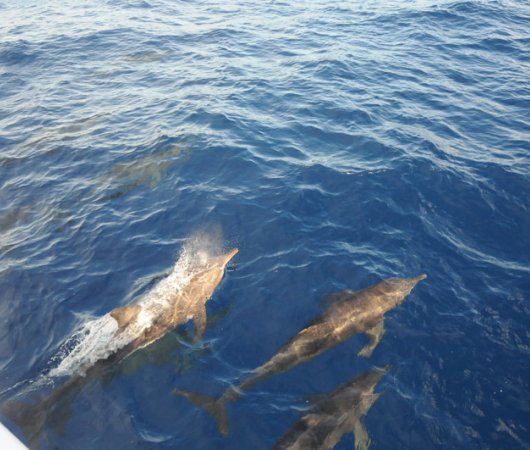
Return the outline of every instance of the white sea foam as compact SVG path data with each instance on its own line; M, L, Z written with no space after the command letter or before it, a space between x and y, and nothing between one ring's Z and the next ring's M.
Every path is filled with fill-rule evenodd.
M145 329L149 328L158 315L169 306L176 293L184 287L196 273L204 269L211 258L219 255L221 250L221 241L218 235L201 233L194 235L187 239L171 272L144 295L133 303L142 307L141 311L135 321L120 331L116 321L108 313L101 317L86 321L77 332L66 341L53 359L59 363L47 374L51 377L69 376L75 374L83 373L91 366L99 360L105 359L138 337Z

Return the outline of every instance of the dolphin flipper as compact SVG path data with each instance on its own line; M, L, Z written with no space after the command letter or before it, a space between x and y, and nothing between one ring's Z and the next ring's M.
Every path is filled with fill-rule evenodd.
M366 331L365 333L369 338L369 342L364 348L359 351L358 356L366 357L370 357L373 351L376 347L380 341L385 332L384 325L384 318L380 318L382 319L376 323L376 325Z
M365 427L363 423L359 420L354 423L353 431L355 442L355 450L367 450L371 444L371 440Z

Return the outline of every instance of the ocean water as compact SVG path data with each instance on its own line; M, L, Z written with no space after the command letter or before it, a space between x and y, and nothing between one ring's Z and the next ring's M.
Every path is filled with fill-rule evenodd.
M363 419L375 449L530 449L530 5L523 1L444 1L286 2L131 0L46 1L0 0L0 403L40 396L62 381L48 379L78 346L80 333L114 308L130 304L172 269L191 235L216 236L225 248L239 247L239 253L207 306L208 326L203 341L193 344L187 325L134 354L103 377L87 384L43 433L42 449L270 449L307 408L307 395L325 393L371 368L392 365L375 390L383 393ZM229 406L230 436L221 438L210 415L170 391L180 388L217 396L266 359L322 311L325 293L364 288L390 276L413 276L428 273L403 304L386 315L386 334L370 359L355 356L367 340L360 334L305 364L258 384ZM353 449L354 437L348 433L335 448ZM21 437L16 424L4 416L0 420Z

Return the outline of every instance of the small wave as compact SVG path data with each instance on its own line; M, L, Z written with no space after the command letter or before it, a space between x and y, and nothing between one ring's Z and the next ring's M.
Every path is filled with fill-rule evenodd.
M14 42L7 43L0 47L0 63L8 65L20 65L25 63L29 63L36 59L36 55L33 51L29 42L25 41L20 41L12 43Z
M125 1L121 0L113 0L108 2L111 5L116 7L130 9L128 8L133 8L148 9L152 8L152 4L145 0L132 0L134 1L129 0Z

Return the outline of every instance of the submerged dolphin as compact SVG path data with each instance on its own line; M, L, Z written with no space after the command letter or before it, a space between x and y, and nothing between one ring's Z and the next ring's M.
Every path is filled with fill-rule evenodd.
M356 450L367 450L370 444L369 436L361 420L381 394L373 392L376 386L389 368L387 367L373 369L340 386L330 393L316 396L308 412L297 421L279 440L272 450L326 450L334 448L344 434L354 432Z
M262 365L256 368L235 387L228 387L219 399L186 391L175 390L174 394L185 397L208 412L215 418L220 433L226 436L228 432L228 420L224 402L238 399L242 392L258 382L274 374L286 371L293 367L310 359L344 341L356 333L365 333L370 339L369 343L359 352L360 356L369 357L384 333L383 319L386 312L401 304L418 282L426 278L425 274L412 278L390 278L375 285L356 292L346 291L329 296L330 305L326 311L284 345L278 352Z
M175 281L170 278L178 275L173 272L163 279L145 295L151 301L112 310L109 314L116 322L117 328L111 339L125 344L88 367L82 367L63 384L35 405L13 402L2 405L0 411L17 424L21 429L33 449L38 447L41 433L49 418L54 414L66 416L65 411L69 403L86 383L105 372L108 368L122 360L136 350L154 342L179 325L188 322L191 318L194 322L196 339L202 337L206 324L206 315L205 304L221 281L227 264L239 250L235 249L219 257L205 259L180 288L175 290Z

